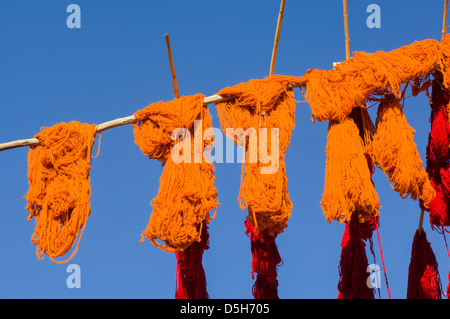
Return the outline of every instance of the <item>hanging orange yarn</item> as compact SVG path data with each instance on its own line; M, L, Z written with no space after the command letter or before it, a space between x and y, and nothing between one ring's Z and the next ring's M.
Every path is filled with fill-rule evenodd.
M170 157L169 157L160 180L160 187L157 196L152 200L151 204L153 208L148 226L142 235L142 241L145 235L155 246L165 251L170 252L183 251L194 242L200 242L201 238L203 221L209 224L210 220L214 218L215 210L218 206L217 193L214 183L213 172L215 167L211 164L205 163L174 163ZM165 245L159 243L157 239L162 240ZM209 211L214 211L214 215L210 216Z
M208 128L212 127L212 118L207 109L203 109L203 94L198 94L193 96L185 96L165 103L159 102L150 105L134 114L138 121L133 126L135 142L149 158L160 160L165 167L160 180L160 187L157 195L151 202L153 209L148 225L142 235L142 242L146 236L156 247L168 252L179 252L184 250L194 242L200 242L203 222L207 225L214 216L210 216L209 212L216 209L219 204L217 196L217 191L214 185L214 166L200 158L201 162L197 163L195 157L196 156L194 139L186 139L194 136L194 121L201 115L203 132ZM175 163L171 155L173 146L177 143L189 143L192 153L187 155L189 160L185 162ZM190 135L176 141L171 138L173 131L178 128L187 128ZM204 147L202 141L200 155L203 155ZM187 151L188 148L182 150Z
M379 218L377 217L360 222L359 218L346 219L344 232L341 243L341 252L339 266L338 299L374 299L374 289L368 286L368 274L367 269L369 265L366 252L366 245L365 240L369 242L370 250L375 259L373 247L372 234L374 230L378 227ZM361 107L354 108L349 117L353 120L357 127L364 146L370 144L372 138L374 126L366 109ZM367 165L371 175L375 172L371 157L366 155ZM351 214L355 214L359 215L358 211Z
M278 234L284 231L292 211L292 206L287 189L287 181L284 157L290 143L291 132L294 127L295 117L295 104L294 93L286 88L289 82L296 82L294 77L274 75L261 80L253 80L220 90L217 94L233 98L216 104L221 124L221 128L229 138L233 139L237 145L244 148L245 160L242 165L241 185L238 200L242 209L248 208L248 215L244 223L251 242L252 262L252 278L257 274L252 293L255 299L278 299L278 291L277 268L282 261L275 242Z
M394 95L387 95L380 103L378 108L376 124L376 131L374 135L370 153L375 163L378 164L385 173L390 181L393 188L404 198L410 195L413 200L419 198L425 207L428 207L429 203L435 197L435 192L431 184L427 173L424 168L415 143L413 138L415 131L408 123L404 114L399 100Z
M379 215L379 199L371 179L371 172L365 154L366 151L357 126L353 120L347 117L341 122L329 121L326 151L326 160L325 183L324 190L321 202L321 206L326 219L330 223L334 220L341 222L349 222L355 212L361 223L365 222ZM369 133L363 133L362 136L364 136Z
M450 79L447 74L450 70L450 63L446 57L450 55L450 41L448 35L441 43L432 39L417 41L413 43L388 52L379 51L374 53L358 52L352 57L341 63L337 64L335 68L329 71L317 69L311 69L304 76L297 78L297 82L304 82L306 86L305 98L311 108L313 117L320 121L332 120L337 121L343 121L350 113L354 107L360 106L364 107L365 101L371 96L389 93L393 93L397 98L401 98L401 85L413 81L421 83L425 86L429 86L432 82L422 83L432 70L436 68L442 69L445 78Z
M274 75L261 80L253 80L223 89L216 94L224 96L232 96L233 98L216 104L221 124L221 128L229 138L233 139L238 146L245 147L246 157L242 167L241 186L238 200L242 209L248 208L248 216L250 224L254 227L257 234L265 229L270 235L281 233L287 227L287 223L292 211L292 206L287 189L287 179L284 158L290 142L291 132L294 127L295 117L295 104L294 93L286 88L289 82L296 81L294 77ZM267 157L274 152L278 152L277 163L269 162ZM252 145L252 140L258 142ZM246 135L245 132L254 134Z
M36 245L36 252L38 259L43 259L44 254L49 256L51 260L57 263L64 263L68 261L75 255L89 215L91 211L90 204L90 179L89 174L91 167L91 153L97 126L75 122L57 124L49 128L44 128L34 137L39 140L40 145L30 147L28 155L28 168L29 188L28 193L23 197L27 199L27 208L29 212L29 222L34 217L37 222L31 241ZM65 255L73 246L78 236L78 242L70 257L64 261L57 261L52 258Z

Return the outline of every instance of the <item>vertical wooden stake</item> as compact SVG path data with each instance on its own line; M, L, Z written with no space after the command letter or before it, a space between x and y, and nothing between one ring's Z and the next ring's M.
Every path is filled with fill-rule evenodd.
M348 59L350 58L350 54L349 41L350 43L349 36L348 20L347 5L347 0L343 0L343 10L345 34L345 43L346 59Z
M271 61L269 76L274 74L275 61L276 59L278 44L280 35L281 28L284 12L285 4L286 0L281 0L280 10L279 13L277 25L276 30L274 43Z
M444 7L443 25L442 28L442 40L445 36L446 31L447 27L446 25L447 23L447 12L448 4L448 0L445 0Z
M421 234L422 230L423 221L424 215L424 209L421 209L420 217L419 221L418 232L419 230L419 235Z
M169 61L171 70L173 86L174 88L175 97L178 98L179 98L179 92L176 77L174 65L173 60L171 47L170 43L169 34L165 34L165 36L168 52Z

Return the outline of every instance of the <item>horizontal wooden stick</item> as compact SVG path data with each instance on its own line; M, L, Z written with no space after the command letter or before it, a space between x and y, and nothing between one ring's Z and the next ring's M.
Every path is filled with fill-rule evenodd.
M26 139L18 140L1 144L0 145L0 151L2 151L20 147L27 146L32 146L39 145L40 143L38 139L34 138L29 138L31 139Z
M120 118L106 122L97 125L97 133L100 133L106 130L117 127L133 123L137 121L133 114L130 116ZM40 144L38 139L34 138L24 139L0 144L0 151L12 149L27 146L35 146ZM203 103L205 105L228 100L233 99L232 96L213 95L204 98ZM287 85L288 90L297 87L303 87L306 85L303 83L291 83Z

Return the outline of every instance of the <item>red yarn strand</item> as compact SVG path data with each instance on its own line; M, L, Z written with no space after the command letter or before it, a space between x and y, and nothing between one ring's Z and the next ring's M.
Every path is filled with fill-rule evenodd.
M192 243L190 246L183 251L175 253L177 261L177 287L175 295L175 299L209 299L209 295L207 291L205 272L202 263L203 251L209 249L209 236L206 223L204 221L202 227L201 241Z
M372 236L375 218L360 224L357 218L352 218L351 223L346 223L341 245L342 246L340 259L339 270L340 279L338 285L339 294L336 299L374 299L374 289L368 286L367 281L369 273L367 271L369 265L365 250L365 240L369 240Z
M376 225L376 230L377 234L378 242L380 249L380 253L382 261L383 270L386 284L386 286L388 294L388 298L391 299L391 295L389 287L387 275L384 261L383 252L382 250L380 237L379 233L378 222Z
M255 299L279 299L278 294L278 283L277 276L278 266L282 265L282 260L278 251L278 248L275 242L276 236L272 236L267 233L267 231L263 231L258 234L255 231L254 227L247 218L244 224L246 228L245 233L250 237L252 257L252 279L254 279L255 272L257 273L256 280L252 288L252 293Z

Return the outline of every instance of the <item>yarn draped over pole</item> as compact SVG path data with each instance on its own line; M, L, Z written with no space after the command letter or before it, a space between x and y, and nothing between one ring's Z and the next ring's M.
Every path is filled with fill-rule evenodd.
M292 206L287 189L287 181L284 157L290 143L291 132L294 127L295 117L295 104L294 93L286 88L288 83L292 81L291 77L274 75L261 80L253 80L223 89L216 94L234 97L229 100L216 103L222 131L239 146L244 148L245 160L242 166L241 186L238 200L242 209L247 208L249 221L255 228L256 233L267 229L269 235L280 234L287 226L287 222L292 211ZM263 169L275 163L266 163L268 154L273 154L277 151L279 155L273 169L264 174ZM270 129L279 129L277 133Z
M216 104L222 129L228 137L235 141L237 145L244 148L245 160L242 165L241 185L238 200L242 209L247 208L248 214L245 224L247 233L251 239L252 262L252 277L258 273L252 292L255 298L267 298L274 299L278 298L277 268L281 260L275 241L278 234L284 231L292 211L292 206L287 189L287 178L284 157L290 143L291 132L294 127L295 117L295 104L294 93L286 87L295 78L273 75L261 80L253 80L220 90L217 94L234 97L232 99ZM275 165L264 158L271 154L271 161L275 160L274 155L278 154ZM272 164L274 169L268 172L262 171ZM276 129L274 135L272 129Z
M416 199L430 212L432 226L446 226L450 225L448 201L450 191L449 154L450 130L449 126L448 91L450 87L450 36L446 35L440 42L433 40L418 41L389 52L357 53L331 70L309 70L304 76L296 77L274 75L262 80L254 80L221 90L217 93L230 99L216 103L223 129L242 129L242 132L224 133L245 149L239 197L241 208L249 210L245 225L252 242L252 273L259 273L253 291L255 297L277 298L276 268L281 261L275 242L275 237L285 229L292 210L292 204L289 198L284 158L294 125L295 99L289 83L305 83L305 100L310 105L313 120L328 121L327 162L322 208L328 221L346 222L342 249L354 245L353 251L361 251L361 242L369 238L369 233L359 230L378 219L380 204L371 179L371 159L385 172L393 187L401 196ZM214 166L189 154L188 150L198 150L198 145L186 135L174 140L172 133L179 128L186 128L191 135L195 133L194 121L201 117L201 132L213 126L209 112L203 108L203 95L199 94L192 97L182 97L169 102L154 103L134 114L138 122L133 124L135 142L149 158L159 160L164 166L159 192L151 203L153 209L148 226L142 235L162 250L177 253L178 298L207 298L201 255L208 246L207 226L213 217L209 212L216 209L219 204L214 183ZM70 260L76 252L90 212L90 188L89 179L91 153L96 131L95 125L70 122L43 129L36 137L41 145L31 147L28 155L30 188L26 196L30 222L33 216L37 222L32 238L39 260L45 254L52 258L65 255L79 238ZM400 102L404 97L400 85L410 83L414 94L433 88L431 123L427 156L427 169L425 174L413 139L414 131L406 121ZM366 108L366 102L381 96L375 132L370 143L366 143L368 130L359 128L350 117L354 108ZM430 256L430 267L426 267L420 283L421 294L430 297L439 295L433 279L439 274L433 271L435 263ZM427 251L425 232L414 240L410 274L415 273L416 247L422 253ZM279 157L273 173L263 174L262 169L271 167L265 160L277 150ZM183 143L183 162L175 163L172 157L174 146ZM257 141L266 140L265 151L258 142L253 149L251 131L254 127ZM261 133L267 128L279 130L274 135ZM341 268L348 272L345 258L341 258ZM431 83L430 76L432 71L439 76ZM206 148L203 138L200 148L201 156ZM252 162L252 150L256 150L257 160ZM366 264L361 253L357 263ZM346 287L345 280L341 278L340 287Z
M410 82L414 84L415 89L425 90L431 83L427 80L431 71L436 68L442 71L444 87L450 87L450 59L446 59L450 54L450 38L448 34L441 42L431 39L415 42L388 52L378 51L373 53L357 52L350 58L338 64L332 70L310 69L302 76L297 78L297 82L302 82L306 84L305 98L311 108L313 118L323 122L327 120L343 122L355 106L365 107L365 102L372 97L392 93L399 99L402 98L402 92L401 85Z
M29 222L34 217L37 222L31 241L36 245L36 254L39 259L43 259L43 254L47 255L56 263L64 263L70 260L76 253L89 215L91 211L90 204L90 197L91 193L90 184L91 154L92 148L96 134L96 125L84 124L75 122L60 123L48 128L43 128L35 137L40 141L39 145L30 147L28 155L28 168L29 190L25 196L29 213ZM78 241L70 257L63 261L58 261L53 258L63 256L74 246L78 236Z
M437 261L430 244L427 239L425 231L422 229L420 233L417 229L414 237L411 254L411 259L409 267L407 291L407 299L441 299L442 295L442 290Z
M151 202L153 208L148 225L142 235L142 242L146 237L157 247L166 252L174 252L177 260L177 288L175 298L202 299L209 298L206 287L206 278L202 263L203 251L209 248L207 226L214 217L219 203L216 189L214 185L214 166L203 159L203 152L211 147L213 137L204 131L212 127L212 118L208 109L203 108L203 94L197 94L193 96L184 96L165 103L159 102L150 105L134 114L138 121L133 126L136 144L140 147L141 151L151 159L157 159L165 166L160 181L160 187L157 195ZM174 130L185 129L180 136L173 136ZM179 154L174 154L175 145L182 146L178 149ZM173 162L176 157L181 157L181 161ZM197 119L201 121L197 128L195 124ZM204 141L209 142L205 148ZM212 217L209 211L214 211Z
M205 219L207 225L215 214L215 210L219 204L217 196L217 191L214 185L214 165L203 160L203 150L200 150L200 163L195 163L195 150L194 139L189 137L194 136L194 121L203 113L201 124L203 130L212 127L212 119L207 109L203 110L203 94L198 94L193 96L184 96L165 103L161 102L154 103L135 113L138 122L132 125L136 144L140 147L141 151L151 159L158 159L164 166L164 170L160 179L160 187L157 195L151 202L153 209L148 225L142 236L142 241L146 236L156 247L169 252L182 251L194 242L201 242L202 223ZM174 162L171 155L173 146L177 143L183 143L183 150L190 154L183 154L187 160L179 163ZM172 132L179 128L186 128L190 133L180 140L175 141L172 137ZM209 212L214 210L214 215L210 216ZM158 239L164 243L159 243Z

